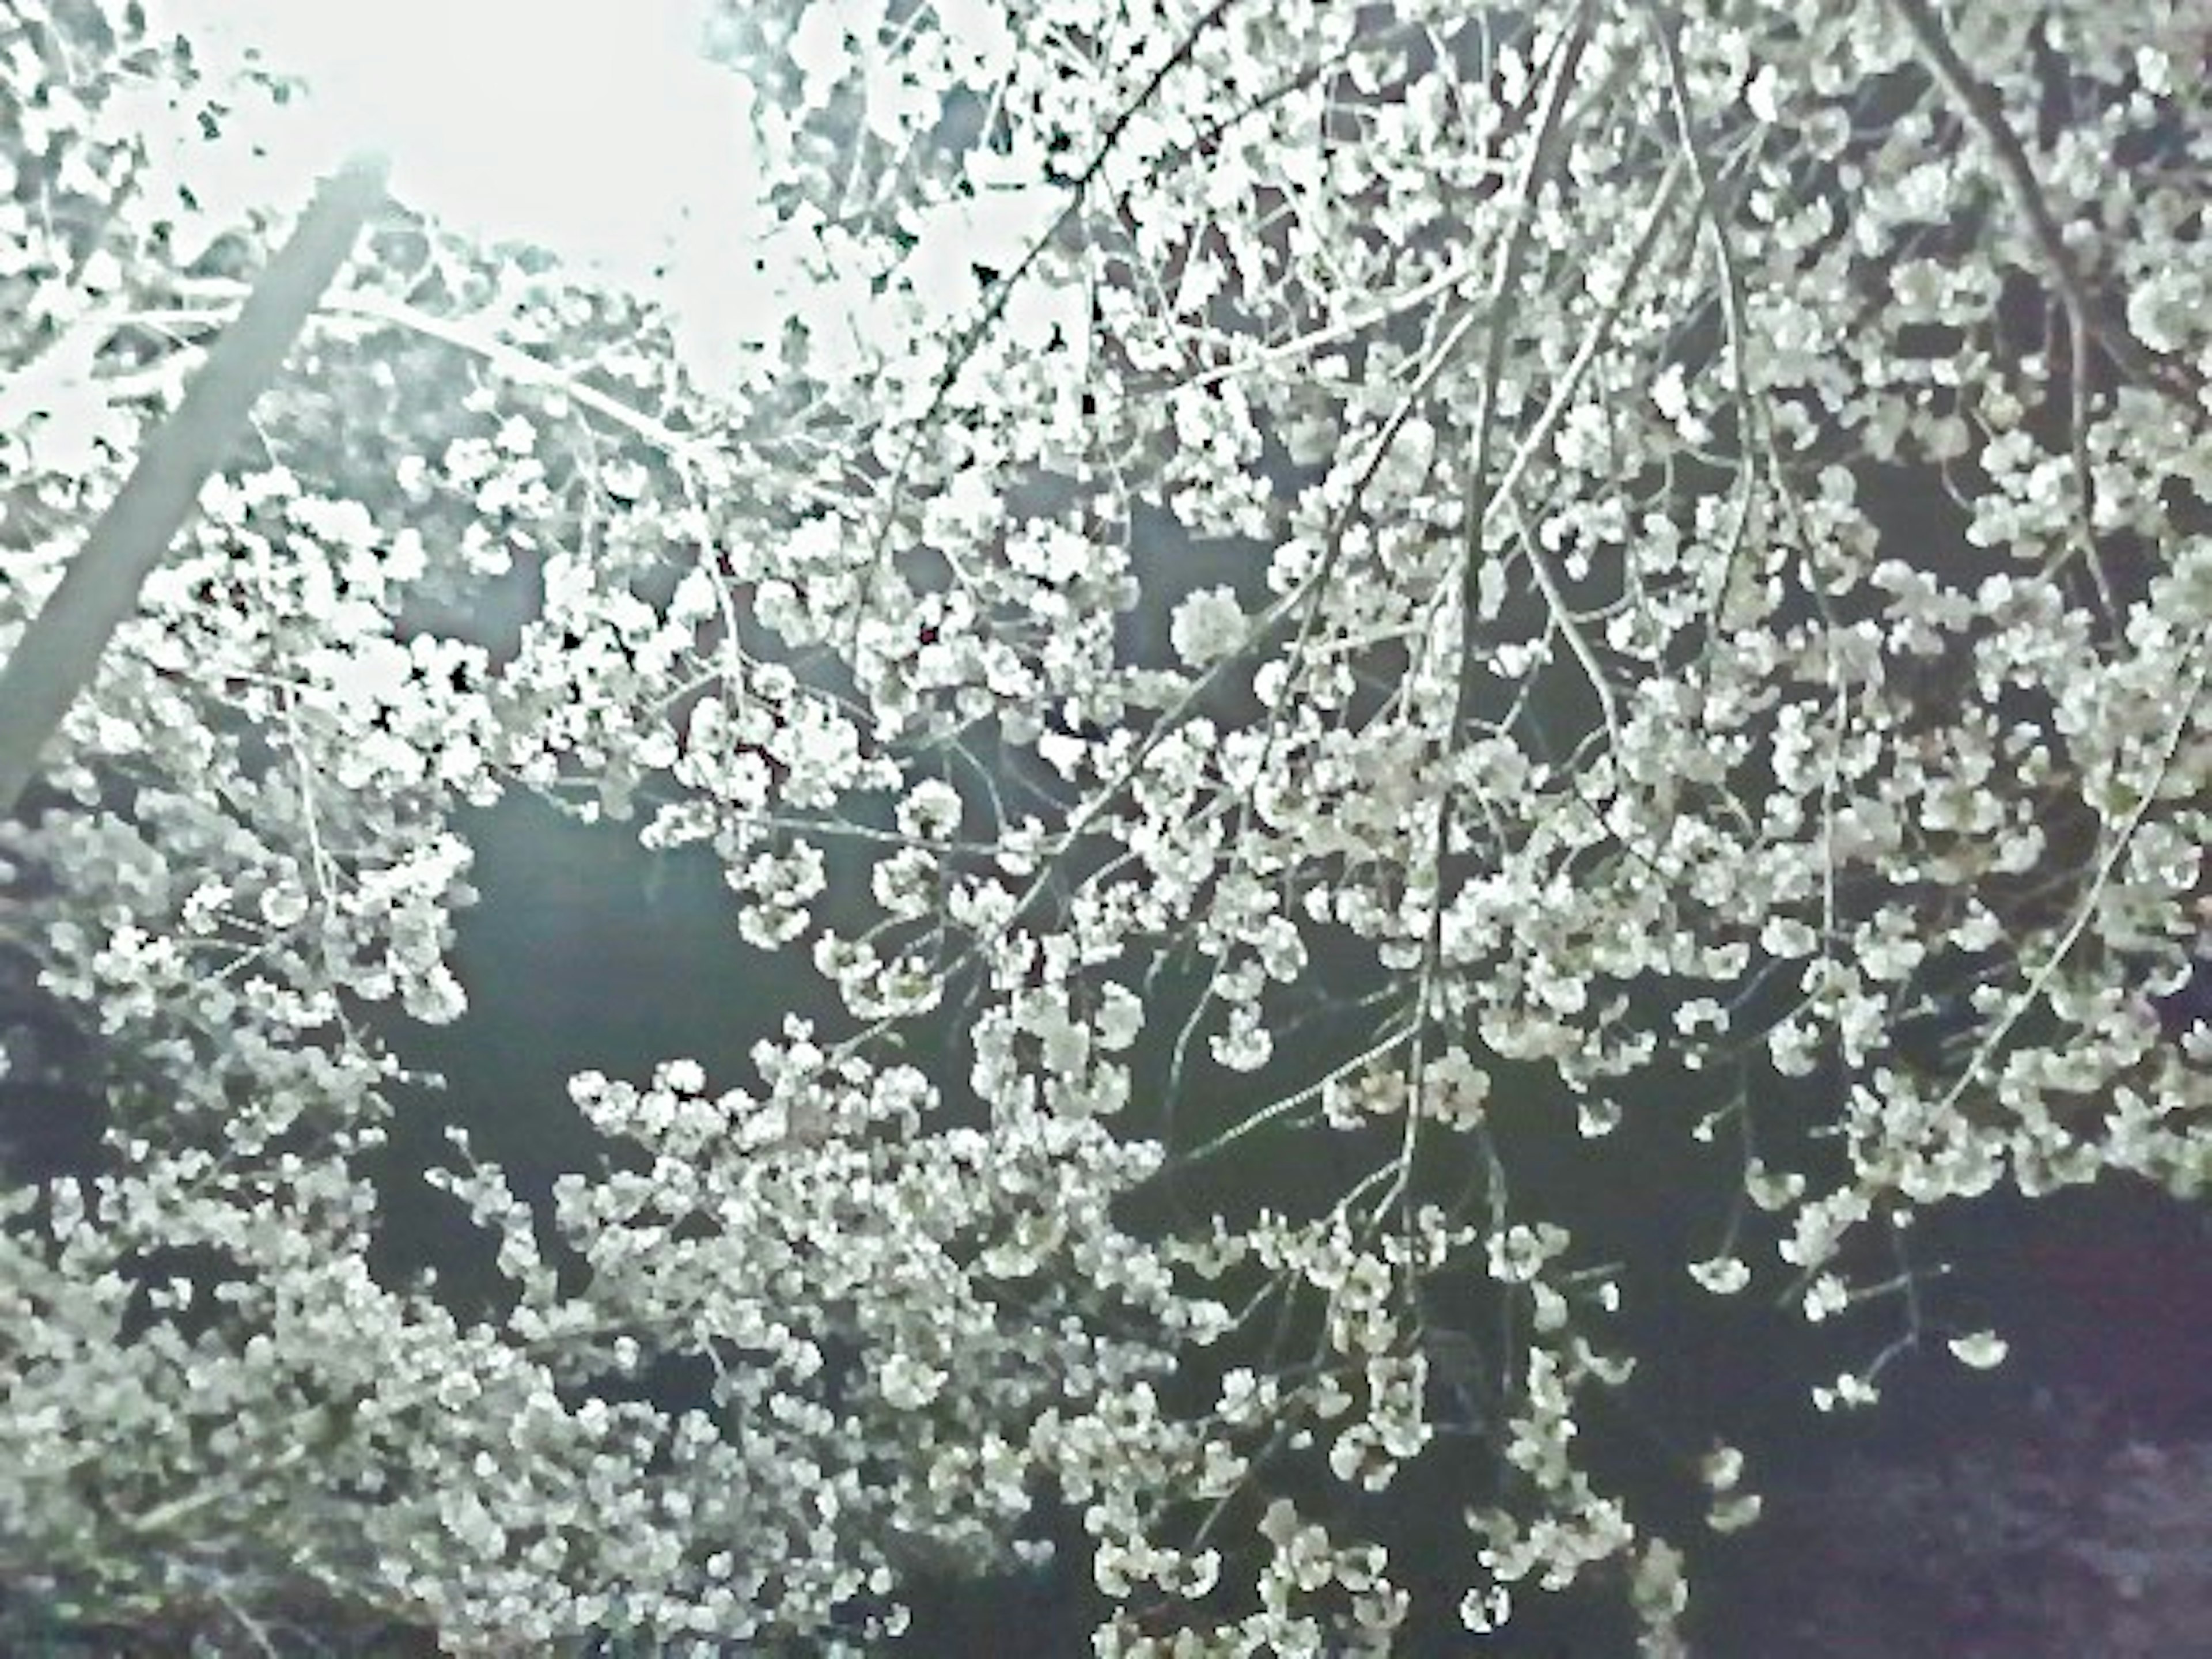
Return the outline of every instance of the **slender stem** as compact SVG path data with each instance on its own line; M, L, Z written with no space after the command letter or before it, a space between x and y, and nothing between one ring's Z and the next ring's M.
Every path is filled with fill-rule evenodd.
M2106 316L2051 204L2021 141L2009 123L1998 94L1972 72L1928 0L1888 0L1889 6L1910 34L1925 69L1981 136L1991 154L2001 185L2026 224L2028 234L2042 255L2075 340L2077 389L2081 369L2079 341L2092 337L2124 375L2193 409L2197 389L2185 367L2160 364L2126 330Z

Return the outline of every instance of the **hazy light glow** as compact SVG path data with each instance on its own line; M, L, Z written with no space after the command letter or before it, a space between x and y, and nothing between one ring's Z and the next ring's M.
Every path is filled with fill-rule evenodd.
M1065 190L1043 184L1042 156L1006 164L980 152L969 158L970 193L911 210L912 246L896 275L907 298L887 294L823 246L805 216L781 223L765 201L770 168L756 145L753 92L741 75L706 61L698 50L708 0L154 0L160 18L233 62L249 46L308 85L306 98L226 133L215 156L191 133L179 149L207 234L244 210L306 200L316 176L347 154L373 148L392 158L393 197L464 234L486 241L529 242L665 307L684 367L702 390L744 400L793 319L807 331L809 373L830 381L859 374L911 324L909 301L946 318L971 313L982 300L984 273L1013 270L1066 204ZM1079 283L1030 281L1006 299L1003 324L1023 347L1087 338L1087 299ZM993 10L945 0L939 12L948 49L978 86L993 83L1016 47ZM820 31L800 44L808 71L829 84L856 67L854 40ZM869 88L870 120L913 114L912 100L938 97L885 76Z
M266 147L275 167L311 176L350 150L380 149L393 161L393 196L465 233L493 240L527 240L625 280L642 280L702 225L735 228L757 192L757 169L747 165L747 90L738 77L702 59L696 48L702 0L164 0L162 20L231 52L258 46L276 69L303 76L311 89L304 105L234 142ZM241 152L240 168L259 172Z

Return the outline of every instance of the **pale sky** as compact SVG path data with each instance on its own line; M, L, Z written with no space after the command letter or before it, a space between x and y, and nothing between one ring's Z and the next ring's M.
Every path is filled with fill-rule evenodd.
M696 49L707 0L150 0L152 20L204 41L215 74L251 44L313 89L301 106L271 112L265 128L234 121L211 155L195 124L165 118L179 175L203 205L210 234L249 208L304 204L319 176L351 152L374 148L392 158L392 195L467 235L533 242L667 306L687 367L702 387L736 392L750 351L780 337L786 318L803 313L813 337L812 371L836 377L887 336L867 285L815 246L811 231L780 229L763 202L767 174L753 147L751 92L740 70L708 64ZM976 303L975 264L1005 270L1061 210L1064 196L1039 184L977 179L980 193L917 216L908 265L916 292L955 313ZM1032 284L1008 307L1009 325L1082 339L1087 302L1073 285L1047 293ZM947 3L939 9L957 54L998 67L1014 49L994 9ZM849 46L832 34L812 43L825 74L850 67Z
M276 156L266 171L239 157L241 191L282 185L288 170L305 174L295 194L342 155L367 146L392 156L394 196L469 233L538 241L569 258L606 266L625 278L652 265L684 218L737 217L757 173L745 165L744 87L738 76L704 63L695 51L700 0L157 0L157 17L234 48L257 44L276 66L307 76L314 89L308 106L266 139Z

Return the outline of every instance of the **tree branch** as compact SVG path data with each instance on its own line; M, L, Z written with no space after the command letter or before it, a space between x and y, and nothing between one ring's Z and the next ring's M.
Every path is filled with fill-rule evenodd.
M361 227L384 197L385 163L380 156L349 160L324 183L290 238L264 271L236 321L218 339L183 400L148 441L131 474L0 672L0 817L13 811L46 744L82 688L93 679L109 638L136 607L143 580L161 561L211 473L225 457L258 397L275 378L302 327L349 252Z
M2123 374L2197 410L2196 388L2153 358L2125 328L2113 322L2098 305L2020 139L2009 124L1997 94L1967 67L1928 0L1887 0L1890 6L1913 40L1924 66L1979 133L1992 153L2000 180L2043 257L2075 338L2094 337Z

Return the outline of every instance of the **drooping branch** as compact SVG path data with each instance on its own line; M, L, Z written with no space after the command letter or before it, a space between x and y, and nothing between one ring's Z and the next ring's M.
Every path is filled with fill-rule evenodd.
M1528 258L1540 195L1563 157L1564 116L1593 21L1588 7L1581 7L1554 53L1537 127L1530 143L1525 170L1513 197L1513 217L1504 231L1488 299L1488 331L1478 380L1479 400L1468 469L1468 489L1460 574L1460 597L1465 637L1451 732L1455 737L1468 727L1474 710L1472 628L1479 610L1477 589L1483 554L1483 538L1493 495L1488 477L1497 425L1496 407L1516 309L1515 293Z
M1958 106L1989 149L2002 186L2043 258L2076 343L2093 337L2124 375L2195 408L2194 388L2151 357L2125 328L2112 320L2096 299L2055 215L2021 139L2011 126L1996 92L1972 72L1927 0L1889 0L1890 6L1911 37L1923 64L1936 82Z

